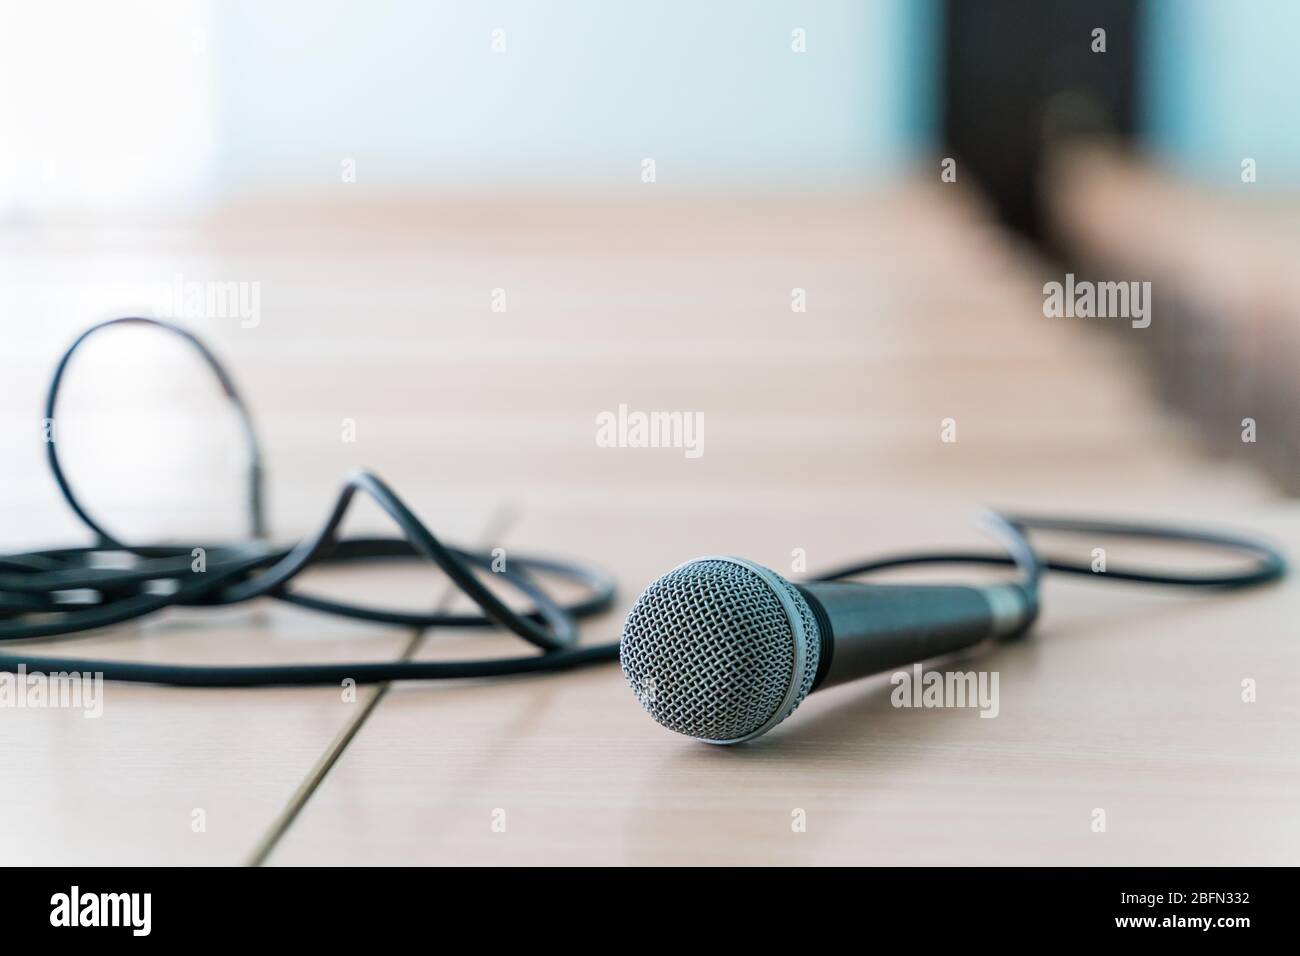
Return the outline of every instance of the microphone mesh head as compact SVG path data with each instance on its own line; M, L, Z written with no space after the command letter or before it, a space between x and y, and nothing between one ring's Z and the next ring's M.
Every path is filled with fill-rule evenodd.
M738 558L704 558L679 566L650 585L630 610L621 639L620 658L623 672L646 711L661 724L679 733L718 743L736 742L758 734L788 716L810 691L819 660L820 638L815 619L803 596L778 574Z

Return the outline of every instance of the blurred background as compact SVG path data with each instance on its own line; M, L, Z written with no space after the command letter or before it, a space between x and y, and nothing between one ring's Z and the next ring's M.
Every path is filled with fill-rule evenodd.
M79 328L126 312L177 318L227 357L262 422L277 508L293 529L312 522L346 468L366 464L433 497L581 504L677 490L700 502L793 487L818 487L835 500L938 486L978 498L1018 489L1085 502L1117 485L1253 498L1297 491L1295 196L1300 164L1294 61L1300 9L1284 1L832 0L615 5L597 2L68 2L4 3L0 43L0 372L3 376L4 504L15 529L59 508L43 468L38 409L53 362ZM134 534L163 533L185 521L229 529L241 457L234 424L182 345L147 332L116 329L87 346L67 387L65 456L97 508L113 511ZM708 452L696 462L663 452L602 455L592 439L592 416L622 405L702 412ZM1152 282L1153 322L1043 317L1043 284L1065 277ZM73 528L42 517L34 532Z
M739 553L794 577L874 554L989 547L973 516L980 507L1224 527L1293 543L1300 535L1298 398L1300 135L1295 78L1300 5L1284 0L660 0L654 3L235 0L0 1L0 552L88 541L48 474L49 437L85 507L123 541L205 543L244 535L246 449L215 381L182 340L136 326L105 329L75 354L51 423L43 404L58 357L90 323L130 314L171 319L198 334L225 363L255 416L268 470L267 513L274 538L288 542L321 525L350 469L373 469L446 541L564 555L606 567L620 583L617 606L584 627L584 640L610 639L641 586L694 554ZM720 759L660 733L610 667L543 680L408 683L341 707L337 688L214 691L114 685L103 722L69 711L17 710L0 722L0 750L17 755L0 779L0 861L238 862L274 845L273 862L471 862L1280 863L1297 857L1295 589L1205 596L1050 580L1038 641L1015 642L989 659L1007 691L1003 716L894 710L886 693L815 694L782 744ZM236 606L171 608L145 621L25 647L34 653L200 663L517 656L512 635L442 628L428 637L260 600ZM384 607L464 606L425 564L312 568L294 589ZM1050 286L1077 281L1150 284L1149 323L1045 314ZM698 419L695 448L604 446L597 423L622 409ZM1074 561L1200 563L1192 548L1158 556L1130 541L1042 542ZM362 500L344 531L389 533L392 523ZM516 821L506 842L480 824L499 805ZM809 834L784 841L791 806L810 808ZM1116 822L1103 840L1086 825L1098 805ZM207 839L190 830L195 806L212 811ZM1260 703L1242 706L1242 678L1260 679Z

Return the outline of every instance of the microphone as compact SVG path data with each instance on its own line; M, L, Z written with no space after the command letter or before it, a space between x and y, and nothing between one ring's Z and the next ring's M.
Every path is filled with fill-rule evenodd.
M679 733L716 744L735 744L761 736L789 716L810 692L967 648L989 639L1023 634L1036 617L1037 603L1025 588L1013 582L988 586L926 585L878 585L844 582L793 583L761 565L736 557L710 556L683 563L648 586L629 612L619 643L622 671L645 710L660 724Z

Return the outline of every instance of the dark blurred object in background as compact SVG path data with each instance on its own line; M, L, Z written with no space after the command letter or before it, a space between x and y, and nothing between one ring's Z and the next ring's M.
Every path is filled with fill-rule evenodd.
M946 150L957 159L959 168L972 174L993 201L1002 220L1039 241L1047 235L1040 197L1040 176L1051 150L1063 141L1083 137L1131 140L1135 132L1137 91L1137 56L1142 5L1131 0L994 0L947 0L944 21L943 132ZM1104 30L1104 52L1096 52L1094 30Z
M1001 220L1037 244L1047 278L1152 283L1152 327L1135 331L1125 323L1074 319L1140 354L1167 406L1190 424L1206 452L1259 467L1290 494L1300 493L1300 388L1300 295L1292 264L1300 250L1296 185L1289 54L1300 20L1292 10L1271 2L1235 12L1221 3L1112 0L948 0L945 5L942 148L986 195Z

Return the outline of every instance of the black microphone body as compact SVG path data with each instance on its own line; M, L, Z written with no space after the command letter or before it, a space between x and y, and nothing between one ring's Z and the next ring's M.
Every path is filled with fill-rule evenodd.
M954 653L994 638L1007 637L1024 630L1030 622L1029 603L1017 585L982 587L938 585L878 585L836 582L817 582L796 585L817 618L821 640L819 666L812 690L829 687L909 664Z

